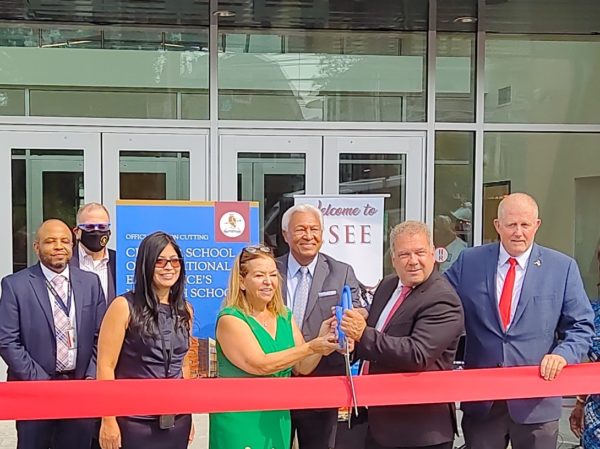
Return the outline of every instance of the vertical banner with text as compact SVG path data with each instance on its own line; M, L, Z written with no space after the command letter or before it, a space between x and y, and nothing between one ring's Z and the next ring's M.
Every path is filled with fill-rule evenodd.
M367 287L375 287L383 277L384 219L384 195L311 196L294 196L295 204L312 204L322 211L324 221L323 244L321 251L335 258L352 266L359 281Z
M225 296L230 272L235 257L245 246L259 242L259 210L257 202L207 202L185 201L123 201L117 201L117 293L121 294L133 288L135 265L137 250L142 239L147 235L157 231L163 231L173 236L181 248L184 260L186 273L186 297L194 308L194 322L193 335L201 338L214 337L216 316Z

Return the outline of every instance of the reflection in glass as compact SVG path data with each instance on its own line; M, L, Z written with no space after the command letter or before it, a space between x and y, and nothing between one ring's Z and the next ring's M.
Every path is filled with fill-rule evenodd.
M281 218L284 212L294 204L293 194L303 194L305 190L305 153L238 153L238 200L259 202L261 233L265 244L275 249L276 255L281 255L287 252L288 248L281 233Z
M119 175L120 199L172 200L190 200L190 177L189 152L164 151L162 152L120 151L119 158Z
M36 262L36 257L32 247L35 231L44 220L55 218L62 220L72 228L75 224L77 211L84 201L83 150L38 150L12 149L12 193L13 247L13 271L18 271Z
M221 33L219 37L219 119L232 119L342 121L425 121L425 73L426 34L418 32L407 33L395 32L380 34L360 32L286 31L271 35L234 32Z
M434 245L438 248L445 248L447 252L446 260L439 265L440 272L447 270L456 259L463 249L473 244L472 225L472 214L474 175L474 132L436 132L436 141L434 193Z
M473 122L475 118L475 61L476 41L475 34L455 33L437 33L436 84L436 121L455 122Z
M488 34L486 42L485 83L486 81L485 118L486 122L529 123L585 123L597 124L600 116L600 91L597 87L598 83L598 67L600 63L600 36L510 35Z
M542 222L535 239L540 244L557 250L575 258L582 275L587 294L593 299L598 297L598 284L600 280L596 255L600 244L600 210L598 203L600 192L600 134L568 133L508 133L493 132L485 134L484 151L484 184L494 183L498 186L504 186L504 192L525 192L533 196L538 203ZM495 240L497 234L491 232L493 225L488 217L496 217L497 196L484 197L484 241Z
M405 219L406 191L405 187L406 179L406 154L341 153L339 157L339 194L382 194L389 195L384 201L384 275L392 273L393 269L389 255L389 230L394 226Z

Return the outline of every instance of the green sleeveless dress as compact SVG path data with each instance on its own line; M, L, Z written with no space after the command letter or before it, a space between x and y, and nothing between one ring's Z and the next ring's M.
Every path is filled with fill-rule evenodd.
M209 449L289 449L291 440L291 422L289 410L275 411L217 413L210 414ZM292 314L288 309L286 316L278 316L275 340L253 317L247 315L235 308L228 307L222 310L217 319L225 315L231 315L241 319L247 323L265 353L271 353L288 349L294 346L292 326ZM216 347L219 377L237 378L260 377L248 373L233 365L225 356L217 340ZM267 377L288 377L292 374L290 368Z

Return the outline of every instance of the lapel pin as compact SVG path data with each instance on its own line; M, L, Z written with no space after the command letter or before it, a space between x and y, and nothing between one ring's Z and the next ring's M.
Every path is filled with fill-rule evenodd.
M538 259L534 261L534 265L538 267L542 266L541 265L541 260Z

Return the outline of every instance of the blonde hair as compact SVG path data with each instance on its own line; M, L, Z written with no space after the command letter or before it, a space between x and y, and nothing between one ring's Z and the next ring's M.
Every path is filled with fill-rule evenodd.
M236 258L229 279L227 295L223 304L223 308L230 307L236 308L249 316L252 311L247 299L245 290L240 289L241 279L248 275L248 265L252 260L263 259L275 260L272 254L261 251L254 253L250 253L244 249ZM281 288L282 280L281 276L277 273L278 282L272 299L267 305L267 309L275 315L285 316L287 308L284 304Z

